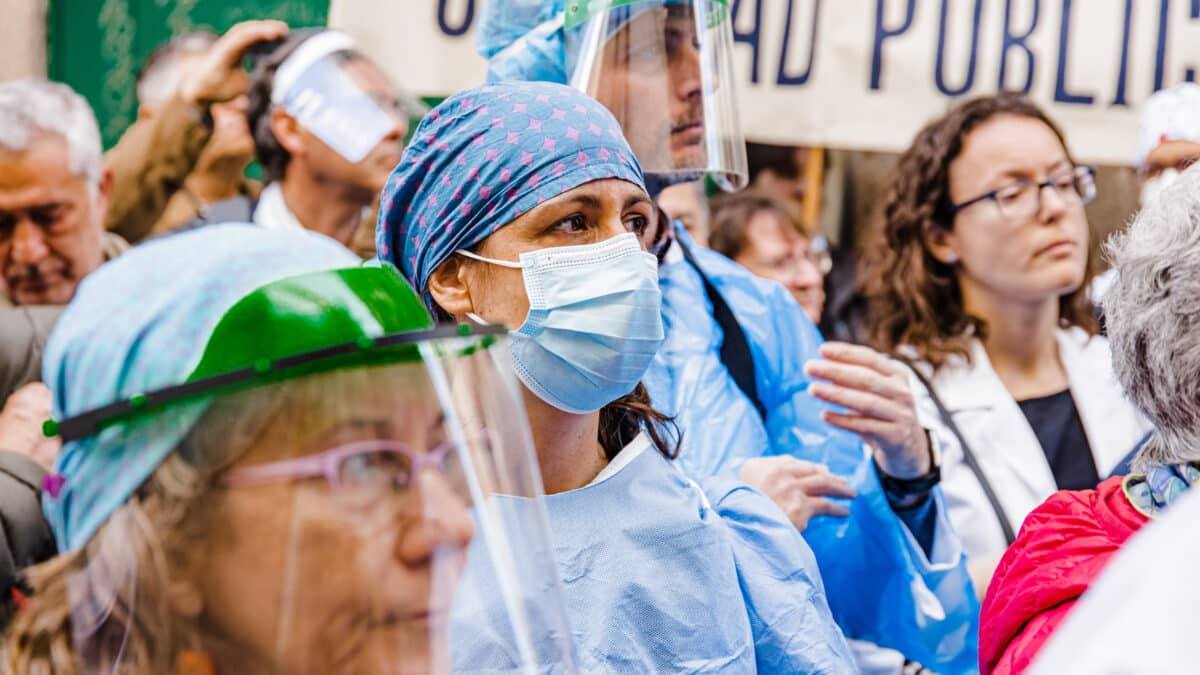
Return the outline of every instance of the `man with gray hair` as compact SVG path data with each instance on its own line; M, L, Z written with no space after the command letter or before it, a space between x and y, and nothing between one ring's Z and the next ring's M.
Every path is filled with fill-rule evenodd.
M104 224L111 185L111 174L102 166L100 136L95 116L86 101L66 85L35 79L24 79L0 84L0 288L11 303L18 305L64 305L72 298L79 281L102 263L106 238Z
M101 163L99 129L88 102L65 85L34 78L0 83L0 327L0 384L6 405L0 413L0 441L8 451L31 452L38 439L20 428L35 426L36 411L49 407L48 393L44 390L18 389L38 376L41 347L59 310L71 300L80 281L122 248L120 241L107 234L103 225L112 179ZM28 447L14 447L13 439L29 439Z
M983 672L1018 670L1029 664L1047 638L1126 540L1149 521L1172 509L1200 479L1200 311L1200 166L1185 169L1159 196L1146 202L1129 228L1111 239L1107 247L1116 275L1103 300L1114 373L1128 398L1155 427L1134 458L1131 475L1108 478L1093 491L1059 492L1028 516L1017 539L1002 559L981 612L981 664ZM1137 625L1170 615L1142 614L1132 618ZM1092 667L1073 672L1099 672Z
M85 100L67 86L34 78L0 83L0 382L4 403L0 413L0 519L4 524L4 536L0 538L0 593L7 596L20 568L46 558L54 552L36 507L39 482L59 445L40 436L40 422L50 413L50 392L42 383L24 381L38 375L41 347L60 306L70 302L80 281L104 262L108 237L104 225L112 177L102 166L100 134L93 112Z

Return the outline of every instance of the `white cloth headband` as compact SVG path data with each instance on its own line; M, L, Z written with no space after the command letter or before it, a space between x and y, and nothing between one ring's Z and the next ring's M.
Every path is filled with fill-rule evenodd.
M337 52L355 49L355 43L347 34L337 31L324 31L306 39L278 68L273 81L271 99L273 104L282 103L298 80L313 64L325 57Z

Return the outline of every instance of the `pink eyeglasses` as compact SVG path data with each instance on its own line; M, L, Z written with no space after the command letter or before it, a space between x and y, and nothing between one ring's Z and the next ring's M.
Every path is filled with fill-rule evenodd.
M384 440L372 440L343 445L308 456L231 470L221 478L220 484L230 487L248 487L324 476L333 492L338 493L383 490L398 493L407 489L414 477L426 469L433 469L450 479L460 474L452 442L443 442L428 452L418 452L397 442Z

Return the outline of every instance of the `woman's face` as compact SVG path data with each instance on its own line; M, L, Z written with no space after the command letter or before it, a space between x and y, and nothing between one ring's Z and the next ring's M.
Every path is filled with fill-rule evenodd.
M483 242L475 252L484 257L517 263L522 253L553 247L595 244L629 232L639 234L656 224L658 211L645 191L637 185L618 179L602 179L582 185L545 202L497 230ZM457 272L454 283L466 290L463 296L446 294L441 284L431 281L431 293L439 305L457 319L463 319L468 311L490 322L516 328L524 322L529 310L529 303L520 269L512 269L455 256L449 263Z
M434 670L431 660L444 656L447 613L474 527L464 499L444 475L430 468L417 475L408 490L364 501L343 483L335 494L324 476L241 487L219 487L212 506L207 549L198 571L204 633L213 639L209 647L221 671L254 672L253 663L266 672L311 673L422 673ZM353 442L391 440L419 452L427 452L445 440L442 410L428 384L418 377L397 379L389 368L367 392L358 390L353 407L330 402L335 414L325 409L308 411L321 423L295 423L305 415L292 411L269 423L250 449L230 470L311 455Z
M1089 230L1083 204L1077 192L1046 187L1039 190L1040 206L1031 215L1014 217L1012 208L1007 214L994 200L983 200L960 210L954 218L952 232L931 232L931 251L936 258L957 267L964 300L968 305L980 302L1033 304L1055 299L1079 289L1086 275ZM1061 143L1050 127L1033 118L1001 113L978 126L965 137L961 153L949 166L949 189L951 201L958 205L990 192L1015 186L1024 181L1038 183L1069 176L1074 167Z
M825 299L823 285L824 277L811 252L811 242L773 210L764 209L757 212L746 225L747 245L734 260L756 275L776 282L784 286L793 296L807 315L814 323L819 322Z

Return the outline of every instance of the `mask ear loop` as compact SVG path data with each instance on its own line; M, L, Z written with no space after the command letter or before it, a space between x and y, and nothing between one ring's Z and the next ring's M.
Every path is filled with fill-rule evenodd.
M511 269L524 269L526 265L520 262L514 262L506 261L484 257L464 249L455 251L455 253L464 257L482 262L499 266ZM474 323L481 326L490 326L495 325L472 312L466 312L465 316Z
M478 315L472 312L466 312L465 315L469 320L476 324L480 326L492 326L493 324L484 319Z
M520 262L505 261L481 256L466 250L457 250L455 253L474 260L511 269L523 269L526 265Z

